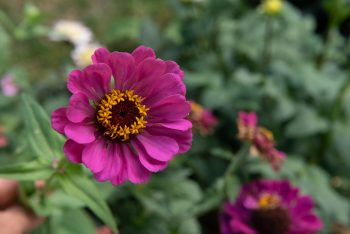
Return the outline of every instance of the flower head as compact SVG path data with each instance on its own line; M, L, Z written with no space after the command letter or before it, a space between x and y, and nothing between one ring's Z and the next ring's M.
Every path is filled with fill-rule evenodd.
M249 234L316 234L322 227L322 222L313 212L313 200L311 196L301 195L299 189L291 185L289 181L283 180L263 180L252 182L243 186L238 197L234 203L228 202L224 205L224 210L220 217L220 226L222 234L240 234L242 233Z
M239 112L237 123L238 131L238 138L241 140L249 140L249 141L253 140L254 137L256 132L257 126L257 117L255 112L249 112L251 113L245 112Z
M1 90L4 96L15 96L18 94L19 90L19 88L15 82L13 76L9 74L5 74L1 80Z
M218 121L216 117L212 114L212 112L206 109L202 106L194 101L190 101L191 106L191 110L189 118L192 122L193 124L193 128L197 130L203 135L207 135L213 133L214 129L214 128L217 124Z
M80 68L83 68L91 64L92 64L91 57L95 51L102 46L96 43L89 43L87 44L82 44L75 47L71 54L71 56L76 65Z
M268 161L274 170L279 170L283 163L286 157L285 153L280 151L275 148L275 143L273 133L267 129L262 127L259 127L257 123L258 121L256 113L252 112L251 113L243 112L239 112L239 116L237 121L238 129L238 138L243 141L248 141L252 143L252 150L253 154L257 154L263 158L263 159Z
M279 13L282 9L283 5L282 0L264 0L264 1L261 6L261 8L264 13L268 15L275 15Z
M88 43L91 41L92 37L92 33L89 28L88 28L81 23L77 21L67 20L61 20L57 22L56 22L52 30L49 34L49 38L54 41L67 41L75 45L79 45Z
M185 97L185 88L182 78L184 74L175 62L157 59L152 49L140 46L131 53L119 52L110 52L103 48L97 49L92 57L93 63L82 70L74 70L69 74L68 89L72 94L68 106L57 109L52 114L52 125L54 129L68 138L64 146L64 151L68 159L75 163L82 163L92 171L98 181L110 180L114 184L120 184L128 180L134 183L143 183L149 179L151 172L155 172L165 169L172 158L176 155L188 151L192 142L192 124L187 118L190 111L190 106Z

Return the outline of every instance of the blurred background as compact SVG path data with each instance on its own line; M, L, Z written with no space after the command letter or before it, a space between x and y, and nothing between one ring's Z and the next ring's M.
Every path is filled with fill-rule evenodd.
M22 125L27 115L21 110L20 92L32 94L43 106L47 113L67 103L69 95L66 89L67 73L74 68L86 66L92 53L90 47L82 49L67 39L54 37L55 25L62 20L76 21L91 33L89 47L103 46L112 51L131 51L141 44L152 47L160 58L175 60L184 71L188 97L212 113L216 120L209 123L200 122L195 125L193 147L186 155L177 157L167 170L153 176L150 184L135 186L128 184L118 187L113 187L107 183L99 184L119 224L120 233L209 234L219 233L218 218L222 202L228 197L234 199L242 183L257 178L286 178L314 197L318 213L322 219L325 227L322 233L349 233L350 215L350 50L349 38L350 30L350 0L283 0L279 8L267 9L260 0L101 0L97 1L79 0L56 0L46 1L0 0L0 75L1 83L0 106L0 162L5 165L24 161L35 156L27 148L27 135ZM256 111L259 117L259 123L272 131L278 148L287 154L288 159L280 172L273 172L267 164L253 157L230 178L223 177L227 164L242 145L237 138L236 120L238 111ZM92 226L101 222L90 212L85 209L83 220L68 220L61 217L66 212L75 212L62 200L61 213L53 218L53 233L75 233L73 222ZM222 191L222 186L230 186L229 195Z

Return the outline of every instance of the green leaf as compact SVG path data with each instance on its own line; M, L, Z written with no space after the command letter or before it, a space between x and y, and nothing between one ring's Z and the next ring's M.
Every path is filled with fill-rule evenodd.
M286 130L286 135L290 137L297 138L306 137L319 133L326 131L328 128L328 123L322 118L317 113L314 109L305 105L301 105L297 111L297 116L287 125Z
M50 165L44 164L38 161L31 161L33 162L28 162L12 165L10 166L0 167L0 177L3 178L12 179L22 181L33 181L41 179L42 180L46 179L53 173L53 169Z
M201 229L199 224L197 220L193 218L191 218L186 220L181 223L180 224L178 233L181 234L199 234L201 233Z
M54 131L51 127L50 121L47 114L37 102L28 95L23 94L21 98L24 104L23 109L23 113L26 130L29 144L35 154L46 161L58 156L62 155L62 147L64 140L64 138Z
M107 204L99 192L96 186L82 173L66 173L59 176L59 181L64 191L70 195L80 200L88 207L104 222L115 232L117 232L116 224L113 216Z

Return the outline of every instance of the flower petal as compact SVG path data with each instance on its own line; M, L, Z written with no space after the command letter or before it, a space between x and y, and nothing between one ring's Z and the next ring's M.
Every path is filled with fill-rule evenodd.
M123 162L122 158L124 157L121 152L121 148L119 144L111 144L107 149L107 155L106 159L105 166L101 171L95 174L95 178L99 181L104 181L109 180L118 175L123 167L125 167L125 165Z
M96 139L95 136L95 130L96 132L95 126L91 125L93 124L84 123L80 123L78 124L74 123L70 123L65 126L64 131L66 136L71 139L78 143L83 144L91 143L92 142Z
M156 58L156 56L152 48L147 47L143 46L139 46L132 52L133 58L134 56L135 61L137 64L144 60L144 59L149 58Z
M63 108L56 109L56 110L52 112L51 119L51 124L53 129L62 134L64 134L64 130L65 126L69 123L69 120L67 118L67 114L66 116L67 108L65 107L61 107Z
M63 149L64 153L71 162L76 163L81 163L82 161L82 152L84 148L84 145L76 143L75 141L71 140L68 139L65 143Z
M133 183L137 184L142 183L144 183L148 181L150 177L150 173L140 162L137 156L128 145L124 144L123 145L123 152L125 157L124 158L126 162L128 179Z
M110 55L110 52L105 48L100 48L96 50L92 56L92 59L93 63L107 63L109 55Z
M165 136L171 138L176 141L179 147L179 152L178 150L177 154L181 154L186 152L191 148L192 144L192 129L188 129L187 131L180 131L172 129L167 129L163 127L152 127L146 130L152 135L161 136Z
M173 61L165 61L166 65L166 72L164 73L173 73L177 75L182 79L184 75L184 72L182 71L177 63Z
M186 119L178 119L180 120L168 121L155 122L152 120L150 120L148 124L149 127L156 126L162 127L170 129L180 130L181 131L185 131L192 128L192 122Z
M141 163L146 169L152 172L157 172L162 170L166 168L168 164L167 162L158 161L150 156L148 154L141 143L137 140L136 140L133 142L133 146L137 152Z
M97 101L104 96L104 94L109 92L110 88L111 70L108 65L101 63L98 63L87 66L83 71L76 70L72 71L69 75L67 87L73 93L82 92L90 99Z
M70 99L67 111L67 116L69 120L75 123L79 123L88 118L92 119L95 111L95 109L90 105L89 100L84 94L79 92L79 93L74 94Z
M153 106L151 106L149 111L148 113L151 118L157 119L161 119L174 120L186 118L189 114L191 108L189 103L186 101L184 96L180 95L175 95L165 98L157 103Z
M156 136L146 132L142 132L144 133L138 135L137 137L138 141L142 144L149 156L156 160L166 162L172 159L177 152L179 151L179 147L176 141L171 138L163 136Z
M149 106L150 106L158 102L166 97L178 94L183 95L185 95L186 91L185 85L184 84L180 77L174 74L165 74L160 77L159 81L155 81L157 82L157 85L151 90L148 86L148 89L152 91L142 96L145 97L144 103ZM138 89L135 90L138 92Z
M104 141L105 140L97 140L93 142L85 146L85 147L82 153L82 160L85 166L89 168L93 173L96 173L102 171L106 165L107 159L107 146Z
M124 90L124 88L126 81L133 77L135 70L135 62L133 57L131 54L123 52L114 52L109 55L108 63L112 71L113 76L115 81L115 88L117 89Z

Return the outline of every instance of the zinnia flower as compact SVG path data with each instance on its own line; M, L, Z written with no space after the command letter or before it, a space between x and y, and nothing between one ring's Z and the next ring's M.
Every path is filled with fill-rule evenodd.
M220 228L222 234L311 234L316 234L322 227L322 222L313 212L313 200L311 196L301 195L299 189L291 185L289 181L285 180L262 180L249 183L243 186L238 197L234 203L227 202L224 207L224 210L220 217Z
M9 74L5 74L1 80L1 89L4 96L16 96L18 94L19 90L19 88L15 82L13 76Z
M251 153L258 154L263 159L268 161L274 170L279 170L285 160L286 156L285 153L280 151L275 148L275 143L274 138L272 132L265 128L257 126L258 120L255 112L250 113L244 112L239 112L239 116L237 121L238 129L238 138L243 141L248 141L252 143Z
M67 20L61 20L57 22L56 22L52 30L49 34L49 38L54 41L67 41L75 45L79 45L88 43L91 41L92 37L92 33L88 27L77 21Z
M119 52L110 52L103 48L97 49L92 57L93 64L82 70L74 70L69 74L68 89L73 94L67 107L59 108L52 113L52 125L54 129L68 138L64 146L64 151L68 159L75 163L82 163L92 171L98 181L110 180L115 186L129 180L134 183L143 183L149 179L151 172L155 172L165 169L172 158L176 155L188 151L192 142L192 124L187 118L190 111L190 106L185 97L185 87L182 79L183 73L175 62L157 59L152 49L141 46L131 53Z
M80 68L83 68L91 64L92 64L91 57L95 51L102 46L96 43L89 43L87 44L82 44L80 45L75 47L71 54L71 56L76 65Z
M214 129L214 128L217 124L218 120L217 119L212 113L212 112L206 109L202 106L194 101L190 101L191 106L191 110L189 118L192 122L193 126L193 128L197 130L203 135L207 135L213 133Z

